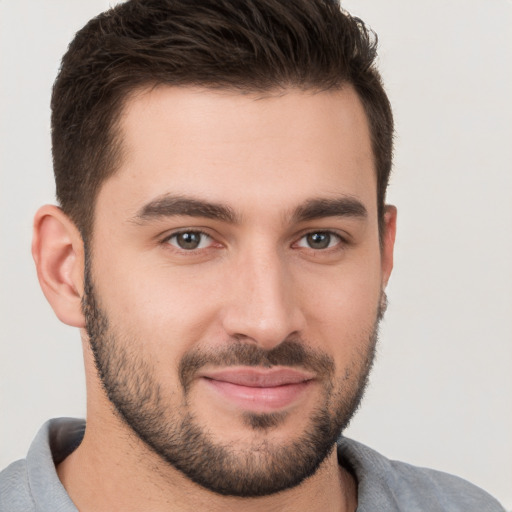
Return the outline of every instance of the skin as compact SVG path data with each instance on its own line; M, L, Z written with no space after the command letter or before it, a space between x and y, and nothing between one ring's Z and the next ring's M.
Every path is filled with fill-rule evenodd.
M219 351L235 339L270 350L292 337L306 340L309 347L332 358L337 381L351 374L347 386L355 387L358 373L369 350L369 337L375 324L381 298L392 269L396 214L394 207L386 207L384 241L379 245L375 173L366 116L358 97L350 87L337 91L315 93L293 90L263 97L189 88L160 87L135 93L127 102L121 122L123 157L119 171L102 185L95 206L91 261L95 292L120 340L138 340L135 350L146 355L154 367L153 377L160 384L174 411L190 410L214 438L244 452L262 441L276 446L300 437L308 425L316 404L322 396L323 384L319 378L283 406L269 408L283 415L277 427L255 431L243 419L244 405L216 392L200 377L193 378L186 406L178 373L179 360L193 349ZM316 473L298 486L270 496L251 499L221 496L196 485L151 451L116 414L101 385L89 347L81 305L84 277L84 247L75 225L55 206L45 206L36 214L33 250L42 289L60 320L82 329L87 385L87 429L81 446L58 467L59 477L80 511L130 510L356 510L356 484L350 474L339 467L334 451L326 458ZM146 215L148 206L172 195L223 205L235 214L236 220L192 215ZM365 215L325 214L307 220L296 214L314 199L347 201L347 197L363 207ZM180 250L176 233L184 230L205 232L198 250ZM332 233L330 246L324 250L308 246L308 233ZM256 399L257 410L265 410L265 399Z

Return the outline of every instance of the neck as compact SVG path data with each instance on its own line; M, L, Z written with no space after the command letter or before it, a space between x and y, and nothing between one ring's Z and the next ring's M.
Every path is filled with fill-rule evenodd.
M355 511L357 499L355 479L338 464L336 449L329 455L315 474L294 488L269 496L254 498L244 498L219 495L201 487L190 480L151 451L121 421L116 425L89 420L82 444L57 467L59 477L74 503L81 512L98 512L120 510L127 512L138 510L189 512L200 510L216 512L276 510L298 512Z

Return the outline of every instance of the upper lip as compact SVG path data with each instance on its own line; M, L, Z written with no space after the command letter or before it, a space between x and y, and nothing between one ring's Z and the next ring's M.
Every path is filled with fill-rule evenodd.
M242 386L253 387L274 387L300 383L314 379L314 374L304 370L292 368L284 367L262 368L258 367L231 367L217 370L204 371L199 374L199 377L220 381Z

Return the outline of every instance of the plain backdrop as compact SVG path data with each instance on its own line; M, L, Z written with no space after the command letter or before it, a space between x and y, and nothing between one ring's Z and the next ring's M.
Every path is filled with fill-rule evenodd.
M349 0L342 5L374 27L380 38L380 65L395 112L397 131L394 171L388 197L399 209L396 263L388 291L390 305L382 329L378 357L364 404L346 434L394 458L455 473L492 492L507 508L512 509L512 92L512 2L508 0L385 0ZM58 323L39 288L30 254L31 222L38 205L55 201L50 152L49 107L50 89L62 55L74 33L91 17L109 6L106 0L0 0L0 468L25 454L39 426L51 416L85 416L85 392L78 331Z

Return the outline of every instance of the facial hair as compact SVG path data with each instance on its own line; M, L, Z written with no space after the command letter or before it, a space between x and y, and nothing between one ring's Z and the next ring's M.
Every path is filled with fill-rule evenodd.
M138 351L140 340L128 339L111 327L107 313L101 309L94 291L89 265L86 258L85 286L82 306L86 321L86 328L97 371L104 390L119 417L161 460L177 469L192 481L217 494L244 497L253 497L269 495L297 486L308 477L314 474L335 447L337 440L357 409L364 394L375 353L378 325L385 300L384 295L377 313L373 330L362 334L360 359L346 370L343 376L335 378L335 362L329 355L309 347L301 339L287 339L269 351L238 338L231 340L224 348L213 351L194 349L182 356L178 371L181 388L172 391L171 396L182 394L183 399L171 404L169 394L154 377L155 373L151 360ZM317 407L310 415L308 426L299 437L280 444L271 441L260 434L276 429L286 419L286 413L243 413L244 424L259 433L258 438L251 446L242 448L224 442L201 425L188 406L187 400L196 373L207 364L225 367L232 365L268 367L275 366L296 367L313 371L322 385L322 395Z

